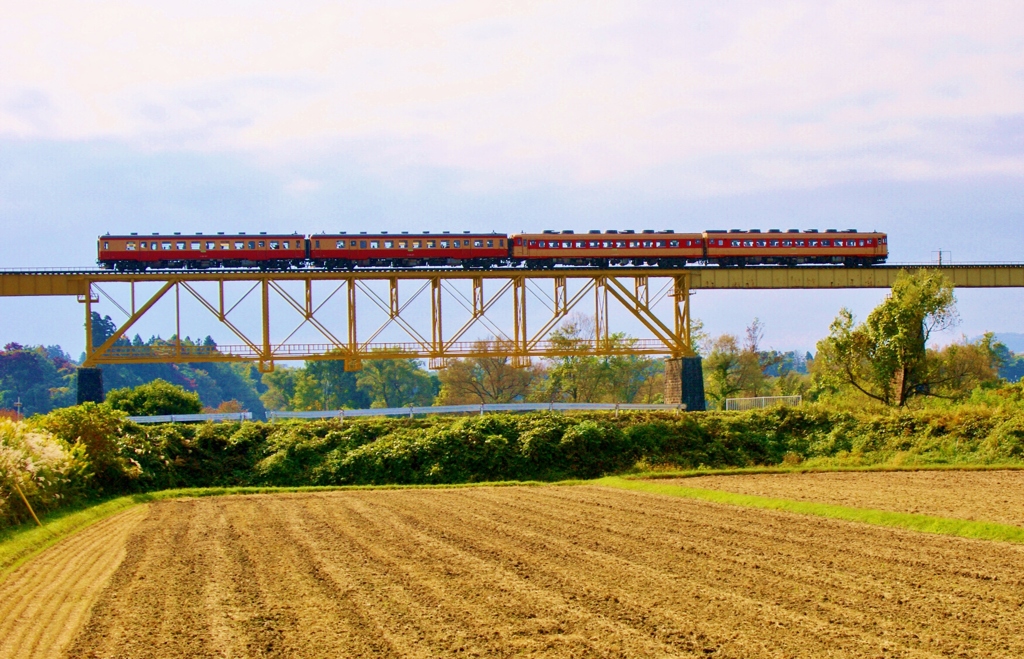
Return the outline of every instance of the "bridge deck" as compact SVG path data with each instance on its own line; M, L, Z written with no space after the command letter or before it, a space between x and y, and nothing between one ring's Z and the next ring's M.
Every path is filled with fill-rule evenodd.
M559 268L551 270L502 269L483 270L437 269L326 271L318 270L264 271L254 270L159 271L139 273L125 273L97 270L32 270L0 272L0 296L83 296L88 293L90 284L108 282L234 281L379 280L423 280L439 277L446 279L506 279L524 277L533 279L615 277L644 276L658 278L689 275L691 289L805 289L828 288L889 288L902 271L924 269L942 271L959 288L1024 287L1024 264L973 264L969 265L891 265L856 268L837 266L799 266L795 267L759 266L740 268L710 267L690 267L679 269L639 268Z

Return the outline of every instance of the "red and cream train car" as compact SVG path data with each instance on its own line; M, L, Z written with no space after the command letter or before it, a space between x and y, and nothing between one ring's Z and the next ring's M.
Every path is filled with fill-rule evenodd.
M613 265L653 265L665 267L681 267L689 263L704 260L703 235L699 233L675 233L671 231L653 231L647 230L640 233L629 231L592 231L586 234L575 234L570 231L557 232L549 231L539 234L516 234L511 237L513 245L511 254L513 263L523 263L530 267L543 268L558 265L597 266L605 267Z
M758 230L705 231L705 261L724 266L737 266L763 264L794 265L809 263L852 265L870 265L883 262L887 259L887 234L877 232L861 233L855 230L828 230L824 232L791 230L786 231L772 230L763 233Z
M509 252L508 238L505 234L489 233L407 233L391 234L382 232L351 234L314 234L309 237L309 261L315 266L325 268L381 267L456 266L488 268L495 265L507 265Z
M306 240L302 234L250 234L182 235L177 233L170 235L152 234L147 236L138 234L101 236L98 241L98 262L103 269L134 270L177 268L202 269L213 267L258 267L266 269L277 269L303 265L306 259Z

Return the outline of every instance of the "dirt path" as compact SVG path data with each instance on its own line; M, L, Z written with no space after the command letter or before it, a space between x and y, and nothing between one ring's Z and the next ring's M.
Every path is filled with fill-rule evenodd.
M852 472L710 476L658 481L696 488L724 490L737 493L819 502L856 507L926 514L978 521L988 521L1024 527L1024 470L982 471L952 471L937 470L909 472Z
M97 523L55 545L8 575L0 584L0 659L23 659L59 656L89 614L91 608L107 582L125 556L125 542L134 528L147 514L146 506L139 506Z
M707 657L871 656L914 657L965 656L1024 656L1024 547L967 540L594 487L549 487L345 492L190 500L156 503L128 541L128 552L67 653L70 657L433 657L442 656Z

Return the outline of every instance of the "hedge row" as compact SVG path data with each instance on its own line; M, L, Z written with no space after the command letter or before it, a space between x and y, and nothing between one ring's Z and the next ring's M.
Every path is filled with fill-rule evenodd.
M642 465L684 468L769 465L802 460L863 464L893 461L944 463L998 463L1024 460L1024 408L1018 405L990 406L978 405L939 410L863 413L839 411L816 405L745 412L582 414L497 414L482 416L240 423L137 425L106 405L87 405L55 411L32 422L37 430L50 433L78 462L68 469L68 490L91 497L170 488L254 485L288 486L317 485L452 483L504 480L588 479Z

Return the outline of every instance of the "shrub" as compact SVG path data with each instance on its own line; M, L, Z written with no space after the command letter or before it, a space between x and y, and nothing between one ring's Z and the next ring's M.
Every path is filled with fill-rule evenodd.
M114 389L107 394L106 402L111 408L123 411L132 416L151 416L177 414L197 414L203 410L198 393L190 392L179 386L173 385L161 379L157 379L133 388Z
M95 475L94 484L98 493L123 491L140 472L140 465L126 445L129 439L128 427L134 425L127 421L125 412L112 409L107 405L88 402L81 405L54 410L45 415L33 417L32 422L36 427L52 434L70 445L82 444Z
M0 528L29 521L30 515L17 490L21 491L38 514L72 503L82 496L89 477L89 465L82 445L72 446L48 433L32 429L27 423L0 418Z

